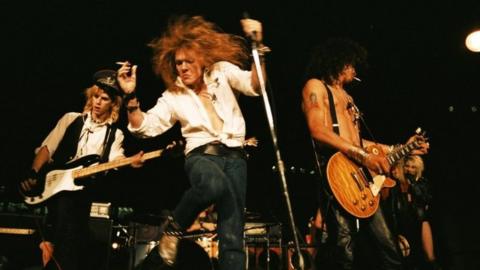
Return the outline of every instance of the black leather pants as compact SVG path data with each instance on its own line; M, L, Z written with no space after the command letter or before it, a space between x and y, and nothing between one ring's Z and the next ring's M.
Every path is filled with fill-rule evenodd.
M372 217L365 219L360 219L357 226L357 219L352 216L342 209L336 202L331 202L327 214L327 227L329 238L329 242L333 250L334 269L354 269L354 260L356 260L354 252L357 243L358 233L366 233L367 241L373 243L376 254L374 258L377 260L379 269L402 269L402 261L400 253L398 249L397 241L387 226L384 216L380 208L377 211Z

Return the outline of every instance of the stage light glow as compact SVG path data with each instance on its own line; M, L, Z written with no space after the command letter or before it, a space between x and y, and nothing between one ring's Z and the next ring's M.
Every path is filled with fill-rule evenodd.
M475 30L477 31L472 32L466 37L465 44L468 49L473 52L480 52L480 30Z

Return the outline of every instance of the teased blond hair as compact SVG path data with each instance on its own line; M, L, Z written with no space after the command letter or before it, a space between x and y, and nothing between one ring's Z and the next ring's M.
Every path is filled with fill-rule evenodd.
M225 33L217 26L213 23L206 21L203 17L199 16L190 17L186 16L180 16L170 20L166 32L160 37L155 39L147 45L153 49L153 56L152 61L155 74L161 76L168 89L172 91L178 91L175 82L177 75L175 60L175 54L178 49L186 49L191 50L202 57L196 60L201 61L202 68L207 68L216 62L221 61L228 61L243 68L249 56L245 45L245 39L236 35Z
M120 96L114 95L109 95L109 96L112 101L112 102L111 106L109 110L109 115L106 120L110 119L112 123L115 123L119 119L121 104L122 106L122 99ZM100 94L104 92L104 93L108 93L96 85L94 85L84 90L86 101L83 111L85 113L87 113L91 111L93 107L93 96L98 93Z
M411 155L405 157L404 164L408 161L413 162L415 165L417 169L415 173L415 179L417 180L422 177L425 166L423 160L421 156L417 155Z

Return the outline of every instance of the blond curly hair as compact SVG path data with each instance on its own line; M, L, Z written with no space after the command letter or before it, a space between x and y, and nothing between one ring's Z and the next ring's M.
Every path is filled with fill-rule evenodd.
M109 115L106 119L111 119L111 122L114 123L118 121L120 113L120 109L122 104L122 99L120 96L114 95L109 95L112 101L112 106L111 106L109 111ZM84 90L86 101L83 111L85 113L87 113L91 111L93 107L93 96L98 93L101 92L105 92L101 88L96 85L94 85Z
M161 77L170 91L179 91L175 85L175 81L178 76L175 63L175 54L178 49L188 49L203 57L196 60L201 61L201 65L206 68L219 61L227 61L244 68L249 57L246 47L246 42L243 37L223 32L218 26L211 22L206 21L203 17L199 16L187 17L189 16L181 16L170 19L167 29L161 37L155 39L147 45L153 49L153 54L152 61L155 74Z

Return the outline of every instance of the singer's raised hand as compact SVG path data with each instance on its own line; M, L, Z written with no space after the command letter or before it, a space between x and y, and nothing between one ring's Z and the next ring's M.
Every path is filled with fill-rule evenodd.
M245 34L246 35L254 41L260 43L261 43L263 39L262 32L262 26L261 22L253 19L247 18L245 18L240 21L244 32Z
M133 92L135 90L136 86L136 74L137 66L130 63L130 62L127 61L123 62L116 62L116 64L121 65L117 72L117 80L120 87L125 94L129 94Z

